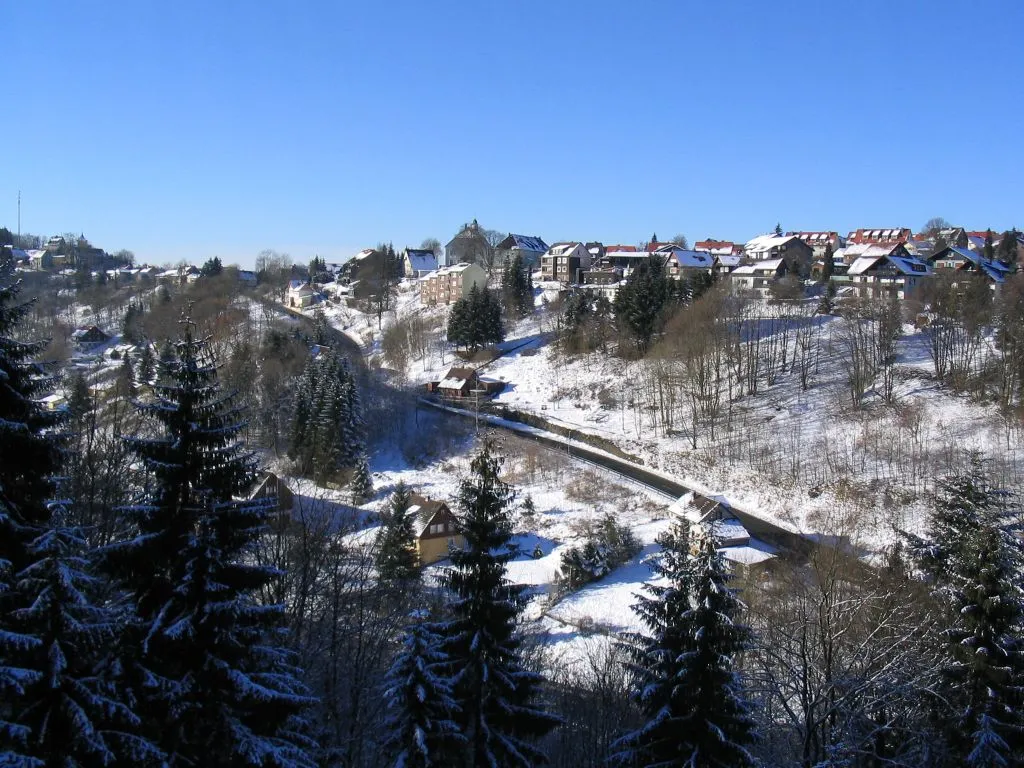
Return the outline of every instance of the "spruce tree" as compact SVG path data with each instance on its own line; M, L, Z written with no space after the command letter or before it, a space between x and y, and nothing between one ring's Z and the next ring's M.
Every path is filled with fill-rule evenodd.
M774 232L775 236L779 237L783 236L783 230L780 223L775 224Z
M634 608L649 633L628 635L626 644L638 682L637 700L649 720L639 729L618 741L618 762L631 766L741 767L755 764L747 748L753 737L754 724L738 673L734 669L735 657L749 646L750 631L735 622L741 605L728 585L729 578L712 534L691 537L687 523L679 521L659 541L663 548L663 560L654 569L666 584L646 584Z
M149 385L152 381L156 372L156 361L154 357L151 345L147 340L143 340L140 345L137 355L136 367L139 383Z
M356 504L362 504L371 499L373 495L373 488L367 459L362 455L357 461L354 469L350 489L352 494L353 500Z
M388 735L387 747L393 754L395 768L446 768L459 764L465 739L454 720L458 707L452 695L452 684L443 672L449 659L438 649L439 640L424 623L418 621L407 627L402 650L395 659L385 679L385 696L388 702L388 718L386 724Z
M505 568L512 555L507 549L513 532L508 510L515 494L499 477L501 461L493 452L493 445L488 441L471 463L471 476L461 482L458 498L460 530L466 541L466 548L451 552L452 567L446 570L439 581L451 592L453 618L437 626L454 684L454 698L460 709L456 720L467 741L464 764L470 768L498 765L530 767L544 762L544 755L533 743L556 726L560 720L543 710L536 701L540 693L541 675L525 670L520 659L521 640L514 630L523 605L522 587L508 581Z
M984 240L983 251L983 256L985 260L990 262L995 259L995 250L992 229L988 229Z
M641 353L647 350L656 332L660 329L672 290L671 279L665 273L664 262L657 256L651 256L636 267L616 294L614 309L616 320L622 332L630 335Z
M86 558L87 545L77 529L65 526L66 510L55 503L51 523L31 546L35 561L18 574L17 587L25 593L36 596L30 605L15 612L18 623L32 630L32 675L25 677L16 720L19 726L27 727L31 733L26 751L42 765L74 767L112 764L118 759L137 765L162 761L162 755L151 743L136 734L141 729L138 717L118 699L110 681L97 674L100 653L114 641L116 623L112 611L97 600L98 582L89 572L90 565Z
M379 579L382 583L403 586L419 580L420 576L415 550L415 536L413 526L413 519L410 510L411 502L409 488L399 481L389 501L377 543L376 565Z
M36 359L45 347L45 342L20 342L13 338L15 329L31 308L33 301L19 302L20 282L14 279L14 258L0 251L0 755L9 754L15 765L32 735L25 725L15 722L24 705L26 686L39 672L33 669L34 651L40 647L41 640L26 630L18 616L31 606L36 596L19 582L19 575L36 560L35 543L51 519L47 501L52 498L54 488L52 479L59 467L59 448L52 432L59 422L59 415L45 410L37 401L53 384Z
M1021 542L1010 529L1019 511L1010 507L1005 494L992 488L985 474L981 457L974 453L967 471L941 481L936 506L929 522L927 543L915 539L913 550L918 564L936 585L936 596L945 612L942 640L944 659L938 693L944 703L939 709L950 739L951 757L967 765L1015 764L1024 758L1024 652L1020 632L1024 619L1020 573L1024 563Z
M288 456L297 463L301 473L312 473L317 480L323 480L334 476L339 470L354 467L358 458L364 451L365 436L358 390L347 359L330 351L308 361L297 386L289 440Z
M149 476L140 502L124 511L132 525L127 537L104 549L105 564L129 598L131 614L119 642L122 684L137 702L136 712L145 720L145 734L171 758L173 765L242 765L295 766L313 764L298 715L308 702L281 645L285 616L283 605L259 605L256 593L278 576L276 570L253 563L253 549L276 502L272 499L247 502L234 500L256 479L256 464L237 437L243 428L241 405L219 387L216 368L206 342L194 338L192 323L186 318L174 360L167 363L166 379L155 387L155 402L136 405L152 425L155 435L127 441Z
M823 267L821 281L827 285L832 279L834 272L834 253L830 242L826 247L823 257Z

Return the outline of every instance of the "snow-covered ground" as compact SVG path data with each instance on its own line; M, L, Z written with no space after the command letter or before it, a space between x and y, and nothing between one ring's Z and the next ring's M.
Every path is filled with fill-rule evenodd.
M953 394L933 380L925 337L914 326L905 326L898 347L895 405L885 404L877 393L870 390L860 411L850 407L837 317L820 318L810 388L805 392L795 371L782 372L772 386L760 385L758 393L732 402L731 428L700 432L695 449L686 431L667 431L655 421L656 369L650 361L630 361L598 353L566 358L550 342L556 320L543 310L539 291L537 313L511 328L503 348L518 348L482 368L482 375L508 383L495 402L610 440L627 452L686 483L723 496L734 505L801 531L847 535L872 548L886 545L900 529L919 530L936 478L954 469L965 459L965 449L981 449L990 459L998 482L1016 488L1024 479L1020 428L1008 426L995 407ZM410 361L404 374L412 385L439 380L456 359L434 343L421 358ZM350 309L332 309L331 322L362 339L371 354L380 347L376 319ZM428 314L443 323L447 309L419 307L417 285L407 281L384 325L414 313Z

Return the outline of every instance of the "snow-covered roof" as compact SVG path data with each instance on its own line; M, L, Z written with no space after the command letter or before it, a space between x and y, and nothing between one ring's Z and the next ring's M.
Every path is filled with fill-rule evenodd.
M375 249L369 248L362 250L354 256L351 260L354 261L359 261L364 259L372 255L375 251Z
M735 267L739 265L742 257L738 255L733 255L727 252L725 253L715 255L716 261L723 266L731 267Z
M773 248L781 246L799 238L792 236L778 236L773 234L757 236L747 242L744 247L744 251L749 252L759 252L771 250Z
M926 275L931 274L931 269L926 263L915 257L907 257L884 255L871 255L858 257L849 268L848 274L854 276L863 274L872 269L884 259L889 261L901 274L910 275Z
M435 271L438 267L436 255L430 250L406 249L406 257L409 262L411 269L417 272L424 271Z
M560 242L553 245L545 252L555 256L568 254L578 247L582 247L579 242Z
M754 565L773 558L776 554L774 548L763 542L756 540L751 540L750 544L721 548L720 551L723 557L727 560L745 565Z
M606 252L605 256L606 260L612 258L617 259L646 259L651 256L650 252L632 250L634 251L616 251Z
M713 258L709 252L677 249L671 251L670 259L674 260L680 268L710 268L713 263Z
M510 234L509 237L513 239L516 248L530 251L538 253L544 253L548 250L548 246L541 238L533 236L527 236L515 234Z

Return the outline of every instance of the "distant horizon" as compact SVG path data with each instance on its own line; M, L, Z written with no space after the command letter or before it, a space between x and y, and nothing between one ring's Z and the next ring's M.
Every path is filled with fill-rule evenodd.
M852 7L806 0L740 7L645 0L627 6L602 0L524 0L513 7L447 0L439 6L396 0L386 5L270 2L246 6L185 1L166 7L115 0L98 8L61 0L0 6L0 23L12 33L5 52L7 118L0 122L0 145L9 149L0 174L0 225L16 230L18 190L22 191L21 231L44 235L76 230L107 251L132 250L141 262L206 261L252 265L261 249L288 252L296 262L340 259L383 241L414 247L430 236L446 242L473 217L487 228L543 237L632 243L684 233L691 243L708 237L743 242L780 224L787 230L919 227L936 215L969 228L1024 226L1018 169L1024 167L1024 106L1019 100L1017 47L996 36L973 44L967 56L938 55L966 29L1013 30L1024 25L1024 3L985 0L966 9L954 0L918 5L867 0ZM38 30L69 30L88 46L39 46ZM907 30L930 49L893 42Z

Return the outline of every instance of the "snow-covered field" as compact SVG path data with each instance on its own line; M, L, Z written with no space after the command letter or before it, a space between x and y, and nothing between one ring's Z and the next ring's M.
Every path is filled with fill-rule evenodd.
M964 462L966 449L982 450L989 458L998 482L1017 488L1023 480L1020 429L1006 424L995 407L953 394L934 381L925 338L914 326L905 326L899 341L894 404L885 404L877 392L869 391L863 409L851 409L836 317L819 318L814 364L807 392L794 371L781 372L775 383L732 403L731 428L719 427L713 436L700 432L695 449L685 431L666 431L655 419L655 368L649 361L629 361L597 353L567 358L550 343L555 319L543 310L539 294L537 312L511 329L503 348L519 348L481 368L482 375L508 383L497 402L606 439L653 467L724 497L733 505L802 531L850 536L866 546L877 547L890 542L898 529L919 529L936 479ZM412 385L439 379L456 360L435 343L422 358L410 361L404 374ZM377 320L350 309L333 310L332 322L362 340L371 355L378 350ZM385 324L417 312L444 320L445 308L420 308L415 284L405 283L394 312L385 316Z

